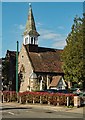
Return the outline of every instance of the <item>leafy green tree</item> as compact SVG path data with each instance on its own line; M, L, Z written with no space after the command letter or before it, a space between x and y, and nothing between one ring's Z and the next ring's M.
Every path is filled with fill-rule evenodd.
M85 55L84 51L85 51L84 47L85 41L85 36L84 38L85 32L84 34L85 30L85 17L81 18L83 19L77 17L77 15L74 20L74 24L72 25L72 29L66 40L67 45L65 47L62 55L63 63L63 70L65 74L65 76L64 76L66 80L71 82L82 83L84 84L85 80L84 77L85 79L85 71L84 73L85 69L84 65L85 61L84 63L85 59Z
M85 1L84 3L84 7L83 5L84 9L83 20L83 26L82 24L83 28L83 87L85 90Z

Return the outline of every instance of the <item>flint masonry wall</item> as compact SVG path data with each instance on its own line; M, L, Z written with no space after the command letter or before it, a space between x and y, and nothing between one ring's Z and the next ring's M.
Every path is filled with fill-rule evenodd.
M19 73L22 65L22 63L25 69L25 72L24 77L25 77L23 82L21 82L20 87L20 92L27 91L27 88L30 83L29 82L29 78L32 72L32 68L29 58L25 49L23 45L22 46L22 47L20 51L18 60L19 62L18 73Z

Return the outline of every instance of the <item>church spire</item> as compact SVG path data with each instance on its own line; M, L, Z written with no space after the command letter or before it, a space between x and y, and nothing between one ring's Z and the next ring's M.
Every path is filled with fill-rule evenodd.
M24 38L23 43L24 45L28 45L28 44L32 46L33 44L33 46L38 45L38 36L40 36L36 29L35 22L32 10L32 7L30 3L29 5L29 12L27 21L26 26L23 37L23 40Z
M29 34L31 36L39 36L39 34L36 29L35 22L32 10L32 6L30 2L29 4L29 10L28 19L26 25L25 32L24 30L24 35Z

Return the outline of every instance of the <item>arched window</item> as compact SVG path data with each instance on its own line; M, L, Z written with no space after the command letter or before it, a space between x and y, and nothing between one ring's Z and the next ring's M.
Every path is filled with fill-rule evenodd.
M25 76L25 69L23 65L22 64L20 71L20 78L21 82L24 82Z
M23 64L22 63L20 71L23 72L25 72L25 69Z

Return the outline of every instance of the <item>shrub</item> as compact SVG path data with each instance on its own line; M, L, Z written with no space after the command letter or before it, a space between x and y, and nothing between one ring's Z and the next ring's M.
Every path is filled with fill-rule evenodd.
M27 99L26 100L26 95L27 95L24 91L23 93L19 93L19 98L21 98L21 103L24 104L25 104Z
M13 92L10 92L10 99L11 103L13 100L14 102L17 101L17 93L15 91L11 91Z
M74 94L69 94L59 93L55 93L41 92L27 92L29 91L23 92L19 92L17 97L17 93L14 91L5 91L3 92L4 98L4 99L6 102L11 101L9 102L16 101L21 98L21 103L25 104L26 102L31 103L33 103L34 100L34 103L40 103L41 100L43 104L48 104L49 103L53 105L58 105L56 104L62 105L66 105L67 103L67 97L71 98L70 99L70 105L73 105L74 103Z
M3 91L4 101L9 102L10 100L10 92L8 91Z

